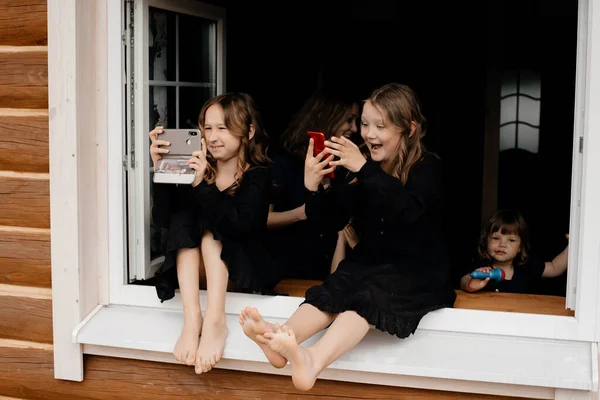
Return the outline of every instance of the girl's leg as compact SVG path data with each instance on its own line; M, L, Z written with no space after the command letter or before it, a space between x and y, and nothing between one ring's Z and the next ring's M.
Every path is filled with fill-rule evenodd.
M269 348L289 360L292 367L292 379L296 389L308 391L312 388L319 374L328 366L346 352L351 349L363 339L369 329L369 325L366 320L353 311L347 311L340 314L318 342L307 348L300 347L293 331L285 326L273 332L268 332L264 335L267 339Z
M180 293L183 305L184 325L180 336L174 348L173 354L178 362L193 366L195 356L199 343L199 337L203 322L202 318L199 294L199 281L204 275L204 269L199 248L186 248L177 250L176 261L177 275L180 288Z
M205 231L202 238L201 251L205 267L207 286L207 305L202 328L202 335L200 339L200 344L196 353L195 370L198 374L209 371L222 357L228 332L226 323L225 306L225 299L228 283L229 276L227 267L221 258L222 245L220 241L215 240L211 232Z
M259 345L272 365L277 368L283 368L287 363L287 359L280 354L272 350L267 346L268 340L263 336L266 332L270 332L280 329L278 325L269 323L263 319L256 308L246 307L240 315L240 322L246 335ZM297 309L284 326L298 333L295 336L298 344L324 329L333 321L336 316L335 314L326 313L309 304L303 304Z

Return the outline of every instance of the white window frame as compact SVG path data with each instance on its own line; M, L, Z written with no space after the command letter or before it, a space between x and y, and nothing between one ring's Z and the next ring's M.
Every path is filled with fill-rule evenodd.
M124 271L126 266L124 208L123 201L125 188L122 164L124 126L122 28L122 0L99 0L95 2L80 2L76 0L48 0L50 155L51 221L55 376L60 379L83 380L82 344L73 342L72 335L106 307L132 306L147 307L157 310L182 310L179 296L160 304L153 287L126 284ZM441 335L463 333L475 338L495 335L500 338L534 338L557 341L557 345L581 342L595 344L600 338L600 274L600 182L594 174L600 167L600 139L600 0L580 1L585 10L580 13L579 33L587 38L577 57L586 68L578 68L578 89L585 87L587 91L577 93L575 132L585 138L581 162L579 222L572 217L570 261L577 261L577 279L575 317L570 317L457 309L445 309L432 312L422 320L419 330L436 332ZM226 302L226 313L237 315L245 305L257 305L266 317L287 319L303 299L298 297L273 297L230 293ZM118 355L113 348L106 348L106 354ZM202 302L206 305L206 296L202 291ZM573 241L574 232L579 238Z
M127 45L133 52L135 58L133 82L127 81L127 87L134 87L133 94L134 105L133 112L126 113L134 117L134 127L127 121L127 136L133 145L131 149L125 149L121 152L128 155L126 163L130 179L128 191L129 197L129 273L139 279L147 279L150 269L150 208L149 147L148 132L152 129L148 126L149 114L149 87L157 83L149 81L148 50L148 27L149 7L195 16L214 21L216 25L216 39L217 43L216 54L216 94L222 93L225 86L225 41L224 32L225 18L224 9L193 0L135 0L127 5L133 8L135 16L133 38L133 47L131 43L131 30L127 30ZM176 96L177 117L175 121L178 125L179 97ZM129 112L132 104L127 104ZM132 151L135 157L131 156Z

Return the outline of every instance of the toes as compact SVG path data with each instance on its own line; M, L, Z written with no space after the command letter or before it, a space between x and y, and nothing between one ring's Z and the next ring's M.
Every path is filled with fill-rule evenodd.
M261 344L265 344L265 345L269 343L269 339L266 338L262 335L256 335L256 341Z
M195 357L194 353L188 353L186 358L185 360L185 364L189 366L195 365L194 364L194 359Z
M264 339L273 339L275 332L267 331L262 335ZM261 335L257 335L258 338Z

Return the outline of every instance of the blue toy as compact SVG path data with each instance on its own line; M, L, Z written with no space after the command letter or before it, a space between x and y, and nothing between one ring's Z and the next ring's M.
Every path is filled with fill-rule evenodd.
M490 278L490 281L495 282L499 282L505 279L505 273L502 269L498 268L496 268L487 273L477 270L471 272L470 276L475 279L482 279Z

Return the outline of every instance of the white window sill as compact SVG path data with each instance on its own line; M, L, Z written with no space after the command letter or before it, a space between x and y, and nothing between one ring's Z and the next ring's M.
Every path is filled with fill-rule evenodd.
M456 390L495 394L510 394L528 397L554 398L554 389L569 389L585 391L598 391L597 344L588 342L433 331L420 328L415 335L403 340L378 331L371 331L359 345L336 361L323 373L322 378L327 379L444 390ZM111 305L98 307L73 333L73 342L83 344L86 353L169 362L175 362L171 353L183 324L182 311L172 309ZM227 322L230 331L223 361L216 367L229 369L289 375L289 365L281 371L271 367L258 347L243 334L236 314L227 314ZM308 345L319 338L320 334L304 343ZM270 321L284 323L283 318Z

